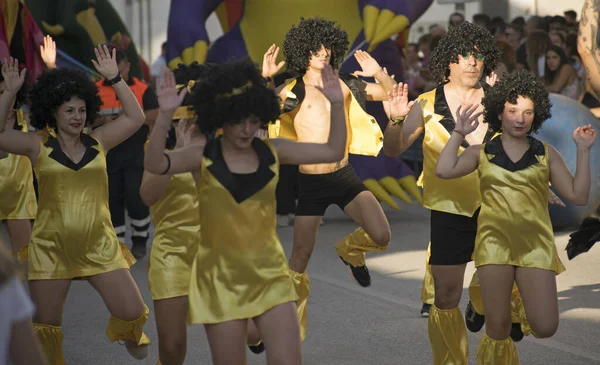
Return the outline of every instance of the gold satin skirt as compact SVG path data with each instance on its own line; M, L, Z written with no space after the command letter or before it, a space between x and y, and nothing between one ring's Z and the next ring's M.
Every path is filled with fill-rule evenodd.
M7 158L0 160L0 197L2 197L0 203L0 220L17 219L34 219L36 215L37 207L35 192L33 185L33 173L31 164L28 157L10 154Z
M148 276L149 286L153 300L158 300L179 297L188 295L190 283L191 272L194 259L199 238L199 233L190 237L180 237L176 235L169 235L159 233L154 238L149 258L148 267Z

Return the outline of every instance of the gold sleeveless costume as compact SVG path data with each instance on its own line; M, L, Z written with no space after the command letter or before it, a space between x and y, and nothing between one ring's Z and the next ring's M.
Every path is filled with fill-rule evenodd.
M39 199L37 217L34 224L28 251L29 269L28 276L29 280L61 279L76 279L121 269L128 269L136 260L119 241L112 225L108 204L108 180L106 170L105 151L99 142L88 134L81 134L82 141L86 147L85 154L79 163L75 164L64 154L54 131L49 128L40 132L42 139L36 165L34 169L39 183Z
M565 269L557 255L553 231L548 209L549 184L550 172L548 164L548 145L530 137L530 147L518 162L511 161L504 151L500 137L496 137L481 147L478 171L480 178L482 202L481 212L479 216L474 258L476 267L492 264L501 264L550 270L558 274Z
M191 271L192 266L200 239L200 220L195 180L191 172L171 176L166 190L159 200L149 208L155 229L153 242L148 264L148 280L153 300L158 300L188 295Z
M210 324L255 317L280 304L298 300L286 258L276 231L276 214L275 191L278 180L279 166L277 155L270 142L255 138L252 143L259 159L259 168L246 185L239 185L225 163L222 153L220 137L206 145L201 168L201 178L197 187L200 214L201 238L193 265L189 295L189 322Z
M37 208L37 204L35 192L33 184L33 171L31 163L28 157L19 155L9 154L7 158L0 160L0 195L2 199L0 206L0 220L19 219L35 219ZM20 108L17 113L17 120L22 127L21 130L27 133L27 126L23 118Z

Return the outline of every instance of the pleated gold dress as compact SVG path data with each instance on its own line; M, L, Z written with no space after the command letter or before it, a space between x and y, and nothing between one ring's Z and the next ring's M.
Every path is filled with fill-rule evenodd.
M37 206L36 198L33 183L33 172L31 163L28 157L19 155L9 154L7 158L0 160L0 220L23 219L34 219L36 214ZM26 131L27 126L23 123L23 131Z
M479 170L482 203L481 210L479 215L474 257L476 267L493 264L499 264L552 270L558 274L565 269L558 257L548 207L548 200L550 172L548 162L548 145L529 136L530 148L517 163L510 160L503 148L500 136L481 146Z
M195 181L191 173L172 175L170 181L162 197L154 204L150 208L152 220L155 227L155 232L148 265L148 278L153 300L158 300L188 295L191 271L200 238L200 220Z
M193 266L189 295L189 322L210 324L255 317L280 304L298 300L285 255L276 231L276 214L275 193L279 170L277 155L269 142L255 138L252 144L260 160L257 172L245 177L243 184L229 171L222 154L220 137L206 145L201 171L201 179L198 185L198 194L201 230L201 239Z
M126 248L120 243L112 226L108 203L108 183L105 154L102 145L88 134L81 134L82 141L87 148L80 163L73 163L62 150L54 132L48 129L40 132L42 139L39 153L34 171L38 180L39 192L38 212L28 247L29 267L29 280L59 279L76 279L130 267L136 261Z

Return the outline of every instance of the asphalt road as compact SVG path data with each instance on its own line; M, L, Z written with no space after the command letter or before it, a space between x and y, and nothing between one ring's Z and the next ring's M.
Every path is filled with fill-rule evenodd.
M404 205L401 212L387 211L392 229L392 243L386 252L369 255L368 261L373 283L370 288L362 288L352 281L346 268L335 254L335 242L355 229L356 225L345 217L337 207L331 207L319 232L317 245L308 269L312 285L308 309L308 337L303 343L303 364L326 365L344 365L431 364L432 360L427 333L427 320L419 316L421 283L424 273L424 263L429 233L429 212L421 207ZM559 364L564 365L600 364L600 256L599 246L569 262L564 249L568 240L568 232L557 234L556 241L560 256L568 269L557 278L561 322L557 333L553 338L542 340L526 338L518 344L521 363L529 365ZM86 282L74 282L69 295L64 314L64 352L66 364L106 365L121 364L157 364L157 337L146 273L148 260L143 259L132 268L132 272L152 312L145 331L154 342L147 360L137 361L130 358L123 347L110 343L104 334L108 313L99 296ZM211 364L210 355L203 327L195 325L188 327L188 350L186 364ZM292 243L292 227L278 229L285 250L289 254ZM475 364L475 354L481 333L474 334L469 333L470 364ZM468 265L463 298L460 306L463 311L467 301L467 287L474 267ZM248 364L266 364L264 355L254 355L248 351Z

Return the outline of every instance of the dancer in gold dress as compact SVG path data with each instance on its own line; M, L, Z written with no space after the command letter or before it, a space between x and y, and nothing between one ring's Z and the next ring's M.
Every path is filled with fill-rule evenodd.
M443 149L436 166L436 176L445 179L459 178L477 171L482 199L481 211L478 220L474 259L477 268L486 319L486 331L478 347L477 364L484 365L519 364L518 353L510 336L510 303L513 281L517 283L533 335L542 338L550 337L556 332L559 322L557 292L555 275L565 270L556 254L556 247L547 205L549 181L561 196L576 205L585 205L588 200L591 182L590 165L590 150L596 138L596 131L589 125L576 128L572 135L578 150L575 177L571 174L562 157L553 147L530 136L551 116L548 90L536 79L524 70L501 80L483 99L485 121L493 130L502 134L483 144L469 146L458 156L460 146L466 136L478 127L477 119L483 112L476 113L473 105L457 107L457 122L450 139Z
M150 207L150 211L155 230L149 261L148 281L154 303L154 309L159 341L159 365L183 364L186 354L187 336L188 294L192 264L196 255L196 249L200 239L200 220L195 181L192 172L159 175L144 171L140 192L142 200ZM197 116L183 105L175 116L167 140L167 150L179 150L195 143L203 142L201 135L195 127ZM202 70L206 68L196 63L189 66L181 65L175 71L175 77L181 88L193 85L193 81L201 76ZM164 92L160 97L164 99Z
M192 90L193 108L199 117L197 125L203 134L209 135L222 127L223 134L204 145L193 145L177 151L165 152L165 141L172 116L186 93L186 89L178 97L172 75L167 72L160 83L159 92L161 111L146 151L145 168L154 174L174 174L200 170L197 188L200 208L201 240L193 267L189 296L190 322L204 324L211 350L213 363L217 365L246 364L245 346L248 319L253 318L266 350L268 364L301 364L300 336L295 303L297 296L289 268L276 231L275 189L278 181L279 164L304 164L338 161L343 155L347 132L344 111L344 100L339 79L328 65L324 70L321 81L314 86L325 95L330 106L331 128L327 143L299 143L283 139L263 140L253 137L260 127L276 120L279 114L278 100L254 64L250 60L213 66L207 76L196 82Z
M142 330L148 316L148 310L128 269L135 260L118 240L110 220L105 153L111 148L117 145L134 133L144 123L144 115L133 94L119 76L114 51L112 55L107 48L98 46L95 50L97 60L93 61L97 70L111 82L124 106L124 115L88 135L82 132L86 124L91 124L98 112L100 105L97 89L83 72L66 69L50 70L41 75L29 94L32 101L31 123L40 133L27 133L5 128L5 122L16 94L23 83L26 70L18 71L18 61L11 59L3 64L2 71L5 82L5 91L0 97L0 149L14 154L27 156L34 167L39 184L39 203L37 215L28 249L29 287L36 310L34 329L50 365L63 364L62 347L63 334L61 326L64 305L72 280L80 278L86 279L99 292L111 314L106 332L110 341L123 341L132 356L142 358L147 357L149 340Z
M33 181L33 172L31 163L27 157L0 151L0 194L2 198L0 204L0 221L6 222L13 255L15 255L30 242L31 231L31 220L35 218L37 205ZM26 84L17 93L14 104L10 109L5 128L27 132L27 125L21 108L27 99L27 89ZM0 74L0 94L5 88L4 79Z

